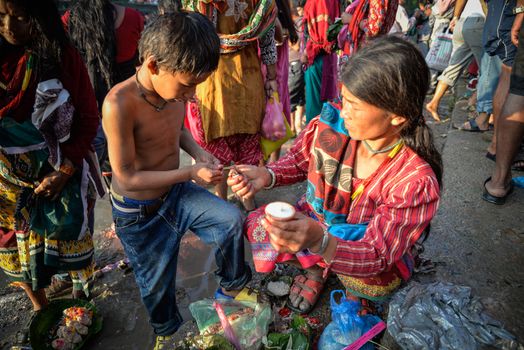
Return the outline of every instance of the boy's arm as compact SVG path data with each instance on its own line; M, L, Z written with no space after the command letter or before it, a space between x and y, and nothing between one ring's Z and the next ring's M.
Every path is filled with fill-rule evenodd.
M202 162L216 164L218 165L221 162L217 159L212 155L206 151L199 145L197 143L192 136L189 130L184 126L182 126L180 140L180 147L193 158L197 162Z
M103 106L103 128L107 137L108 149L113 175L118 182L119 186L125 191L143 191L166 187L176 183L194 180L200 183L211 183L213 178L218 174L221 178L221 171L206 168L206 164L200 163L190 167L163 171L157 171L139 170L135 169L135 156L134 127L133 112L127 111L120 99L114 95L110 94L106 99Z

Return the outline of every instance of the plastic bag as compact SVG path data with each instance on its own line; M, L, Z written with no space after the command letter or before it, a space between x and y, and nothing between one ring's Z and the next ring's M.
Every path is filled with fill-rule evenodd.
M224 330L222 326L216 309L214 303L220 304L237 339L241 349L244 350L259 349L263 337L267 334L269 325L272 319L272 313L270 307L264 304L242 301L222 299L205 299L190 304L189 309L196 322L201 335L210 335L215 334L224 335Z
M291 130L290 126L285 117L284 120L284 124L286 129L286 133L284 137L278 140L274 141L267 139L262 136L260 141L261 145L261 149L264 156L264 160L267 160L271 154L282 146L282 145L295 135Z
M451 57L453 45L452 44L452 33L450 33L449 29L445 28L443 32L437 35L437 37L431 45L430 49L426 57L426 62L429 68L438 71L444 71L447 67L449 63Z
M360 316L358 313L361 308L360 302L346 299L344 291L340 290L335 290L331 292L331 300L332 320L324 330L320 338L318 346L318 350L340 350L344 349L349 345L355 342L363 335L374 326L382 321L377 316L371 315L366 315ZM373 350L374 346L368 342L359 349L368 350ZM342 294L339 302L336 301L335 296L338 294Z
M441 282L422 284L411 282L408 286L395 293L389 305L389 311L387 323L388 331L399 346L403 349L431 350L435 349L446 350L474 350L486 347L504 349L522 349L523 347L514 336L504 329L502 323L484 313L484 308L480 300L472 295L470 287Z
M267 102L266 106L265 115L262 124L261 133L263 137L269 140L274 141L278 140L286 136L286 127L284 121L286 119L283 112L283 108L280 102L279 97L277 92L274 92Z

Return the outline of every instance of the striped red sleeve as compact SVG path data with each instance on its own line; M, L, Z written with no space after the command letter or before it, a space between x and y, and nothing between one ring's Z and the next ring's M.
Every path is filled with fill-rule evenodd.
M401 259L410 249L418 239L437 211L440 194L439 185L434 176L427 175L414 181L408 182L393 189L383 204L378 207L366 230L365 237L358 242L339 240L335 256L331 263L331 268L334 272L355 277L370 277L390 269L393 264Z
M303 181L307 179L311 150L314 138L318 125L319 117L315 117L308 125L298 136L289 151L281 158L277 161L269 164L267 167L272 170L275 174L276 179L275 186L279 186L288 185Z

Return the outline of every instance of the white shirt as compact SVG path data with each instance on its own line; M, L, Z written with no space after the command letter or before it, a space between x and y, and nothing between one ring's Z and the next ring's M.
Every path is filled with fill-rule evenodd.
M482 6L480 0L468 0L466 4L464 9L460 17L464 19L468 17L485 17Z
M390 34L402 32L402 33L406 33L409 27L409 18L407 12L403 6L399 5L396 14L395 22L390 31Z

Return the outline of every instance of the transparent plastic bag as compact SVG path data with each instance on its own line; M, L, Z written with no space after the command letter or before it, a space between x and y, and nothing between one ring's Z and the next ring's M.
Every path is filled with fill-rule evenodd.
M371 315L364 315L362 316L358 314L361 308L361 304L357 301L353 301L346 299L344 290L335 290L331 292L331 302L332 320L324 330L320 338L318 346L318 350L340 350L344 349L349 345L355 342L363 335L381 321L377 316ZM367 350L373 350L374 346L369 343L363 345L360 349ZM341 295L340 299L337 303L336 298L337 294Z
M266 106L265 115L262 124L261 133L263 137L271 141L276 141L286 136L285 116L283 112L283 108L280 102L279 97L277 92L274 92L267 102Z
M216 334L224 336L224 329L217 311L216 304L223 310L231 327L232 332L242 350L252 350L259 349L262 342L262 338L267 334L269 325L272 320L272 313L270 307L265 304L242 301L223 299L204 299L190 304L189 307L191 313L196 322L201 335L211 335ZM226 321L222 318L222 322Z

